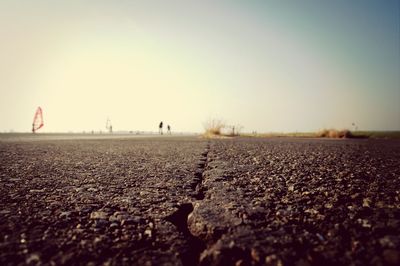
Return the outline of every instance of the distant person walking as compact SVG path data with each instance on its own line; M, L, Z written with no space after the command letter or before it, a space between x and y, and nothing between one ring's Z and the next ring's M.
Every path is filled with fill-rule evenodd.
M170 125L167 125L167 130L168 134L172 135L171 134L171 129Z
M159 125L159 132L162 136L163 134L163 130L162 132L163 126L163 122L161 121Z

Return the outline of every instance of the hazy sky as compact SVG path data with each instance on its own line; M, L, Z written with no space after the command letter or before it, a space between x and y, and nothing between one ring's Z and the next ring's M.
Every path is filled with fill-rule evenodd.
M220 118L231 124L241 124L245 131L312 131L327 127L350 128L353 121L360 129L377 130L400 130L400 1L337 0L333 1L308 0L284 1L131 1L36 1L0 0L0 130L30 131L35 109L42 106L45 125L41 132L104 130L107 118L111 119L115 130L156 130L160 119L177 131L203 131L202 123L209 118Z

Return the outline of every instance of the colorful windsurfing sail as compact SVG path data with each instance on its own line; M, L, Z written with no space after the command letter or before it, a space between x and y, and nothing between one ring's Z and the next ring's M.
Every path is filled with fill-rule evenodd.
M42 110L41 107L38 107L35 113L32 125L32 132L34 133L38 130L44 126Z

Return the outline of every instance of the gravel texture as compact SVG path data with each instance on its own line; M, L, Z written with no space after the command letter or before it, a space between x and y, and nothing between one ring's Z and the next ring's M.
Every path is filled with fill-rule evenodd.
M25 137L14 138L0 136L0 265L32 264L131 265L338 265L400 265L400 140L335 140L282 138L260 139L244 138L209 140L193 137L159 137L67 138Z

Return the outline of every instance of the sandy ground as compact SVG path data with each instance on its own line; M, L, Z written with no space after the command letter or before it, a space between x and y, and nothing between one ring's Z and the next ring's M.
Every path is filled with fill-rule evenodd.
M0 139L0 253L0 265L36 264L179 265L398 265L400 261L400 140L335 140L280 138L258 139L244 138L209 140L196 137L118 136L37 135L1 134Z

